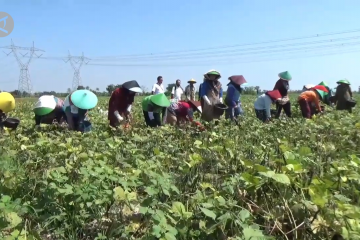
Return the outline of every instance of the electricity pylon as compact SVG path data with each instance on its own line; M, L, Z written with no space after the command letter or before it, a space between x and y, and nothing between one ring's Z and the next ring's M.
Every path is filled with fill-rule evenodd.
M8 57L11 53L13 53L17 61L20 68L20 73L18 85L18 90L22 96L26 91L26 93L31 94L33 93L32 85L29 72L29 65L34 56L38 58L42 56L42 55L38 55L34 52L45 52L45 51L34 47L34 41L32 47L25 47L15 46L13 40L11 40L11 44L10 46L0 47L2 48L12 50L8 53L4 52ZM28 59L27 61L23 62L20 58L18 54L18 53L24 57L29 54ZM29 51L24 54L18 51Z
M69 62L74 70L74 74L73 78L72 87L73 90L76 90L78 86L82 85L82 80L80 74L80 70L83 65L88 63L91 59L88 58L84 56L84 54L83 52L81 56L72 56L69 51L67 60L64 60L66 63Z

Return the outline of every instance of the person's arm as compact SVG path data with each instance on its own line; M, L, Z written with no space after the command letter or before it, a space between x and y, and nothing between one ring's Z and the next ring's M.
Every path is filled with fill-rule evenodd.
M323 112L322 111L320 104L319 96L314 92L312 93L314 93L313 97L313 101L316 107L319 112Z
M152 88L152 91L151 93L153 96L156 90L156 84L154 84Z
M114 114L116 118L117 118L119 122L123 120L123 118L120 114L118 110L118 106L121 104L120 101L121 100L118 91L120 90L116 89L112 94L109 101L109 111L111 106L113 110L114 108L114 112L109 114Z
M235 93L235 89L232 87L228 87L227 94L227 101L230 100L230 107L232 108L236 106L236 102L234 100L233 102L233 97Z
M175 94L175 87L173 87L171 93L171 99L173 99Z
M349 93L351 98L353 97L351 87L349 86L348 85L349 89Z
M219 94L219 99L222 104L223 102L223 91L222 87L220 87Z
M209 99L206 94L207 92L207 85L203 85L205 84L204 82L201 88L201 95L200 93L201 99L202 97L209 106L211 103Z

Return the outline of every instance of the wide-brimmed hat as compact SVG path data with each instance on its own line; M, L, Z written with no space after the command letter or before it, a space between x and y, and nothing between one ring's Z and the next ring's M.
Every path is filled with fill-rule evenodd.
M0 95L0 110L1 110L5 113L9 112L15 109L15 99L12 94L11 94L7 92L1 92Z
M313 84L306 84L306 86L305 84L303 88L307 89L308 90L316 86Z
M98 100L97 96L92 92L88 90L77 90L73 92L70 97L71 98L71 102L77 107L81 109L88 110L93 108L97 106Z
M196 80L192 78L192 79L189 80L188 83L196 83Z
M328 84L326 82L323 81L317 85L321 85L327 87L328 87Z
M325 86L321 85L317 85L313 87L313 89L320 90L326 93L330 92L329 91Z
M281 99L282 97L279 91L280 90L273 90L271 91L267 91L265 94L267 95L274 101Z
M292 78L292 77L288 71L285 71L278 74L278 76L279 78L286 81L290 81Z
M247 82L243 76L244 75L234 75L228 78L228 79L238 85L243 85L241 84L247 83Z
M152 103L158 106L163 107L168 107L170 106L170 102L169 100L164 93L158 93L160 94L153 95L150 99Z
M41 96L35 104L33 110L35 114L35 115L42 116L46 115L52 112L55 108L57 104L55 100L54 96L50 95L43 95L45 96Z
M188 100L189 104L196 108L196 110L198 110L201 114L202 112L202 110L201 103L202 102L198 101L189 100L189 102Z
M327 93L321 90L315 89L313 90L316 91L318 93L322 100L324 99Z
M342 84L340 83L344 84L351 85L349 81L345 79L337 81L338 84Z
M130 80L132 81L128 81L122 84L122 87L132 92L138 93L142 93L143 91L140 86L136 80Z
M209 74L210 75L215 75L219 77L217 78L221 78L221 75L219 71L215 70L211 69L213 70L211 70L204 74L204 77L208 79Z

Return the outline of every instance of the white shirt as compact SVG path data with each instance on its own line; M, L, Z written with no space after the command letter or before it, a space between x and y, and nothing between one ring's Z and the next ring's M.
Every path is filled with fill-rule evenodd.
M157 84L159 83L155 83L153 86L152 90L154 93L155 94L164 93L164 89L163 84L159 85Z
M265 110L266 112L266 117L269 118L271 117L271 106L272 102L271 98L267 95L265 94L261 94L256 100L254 104L254 108L257 110Z
M71 113L74 114L78 114L78 109L75 105L71 104L70 103L69 99L70 95L68 95L65 99L64 104L64 108L66 108L70 107Z
M183 93L184 93L182 88L180 86L175 89L175 85L172 89L171 95L172 94L173 94L175 99L181 100L181 97Z

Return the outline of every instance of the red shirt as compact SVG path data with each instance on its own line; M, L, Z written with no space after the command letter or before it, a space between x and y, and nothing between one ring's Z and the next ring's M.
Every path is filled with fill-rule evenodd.
M135 93L133 93L125 89L121 88L116 88L113 92L109 100L108 115L109 120L112 120L109 118L114 118L114 112L117 111L120 113L124 113L127 109L128 105L132 104L134 101Z

